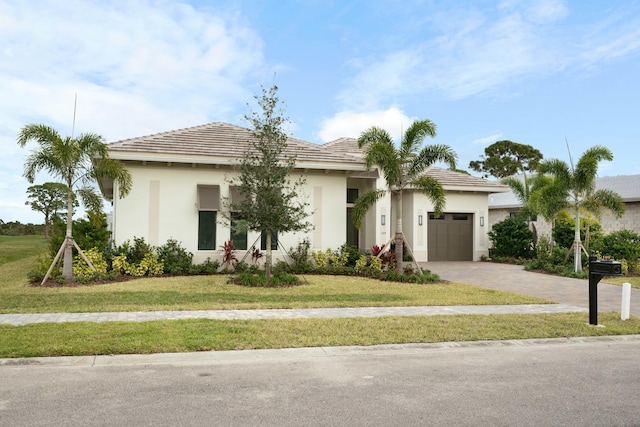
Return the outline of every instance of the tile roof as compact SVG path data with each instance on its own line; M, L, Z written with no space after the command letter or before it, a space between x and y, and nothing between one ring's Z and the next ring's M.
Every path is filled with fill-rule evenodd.
M127 158L126 153L130 155L140 154L157 155L190 156L223 159L238 159L248 146L248 141L254 137L250 130L232 124L216 122L204 125L118 141L109 144L110 155L115 158ZM319 145L290 137L287 141L287 146L284 152L286 156L296 156L298 163L310 162L314 163L346 165L360 169L365 167L361 159L324 149Z
M140 160L176 162L191 162L204 161L211 164L222 163L229 163L239 158L248 146L248 142L253 136L249 129L226 123L218 122L113 142L109 144L110 157L123 160ZM366 171L362 157L362 150L358 147L356 138L342 138L320 145L289 137L284 155L296 156L298 166L305 167L312 165L322 168L341 170ZM438 179L447 190L490 192L505 191L506 187L496 182L449 170L430 166L424 173Z
M613 191L619 194L625 202L635 202L640 201L640 175L621 175L619 176L609 176L596 178L596 189L605 189ZM491 194L489 198L489 208L513 208L522 206L520 202L511 190L507 192L498 194Z
M459 172L432 166L425 170L425 175L435 178L448 190L456 190L479 191L491 193L496 192L507 191L508 187L496 181L492 181Z
M357 139L349 137L343 137L320 145L325 149L338 153L342 153L356 156L361 157L364 150L358 147Z

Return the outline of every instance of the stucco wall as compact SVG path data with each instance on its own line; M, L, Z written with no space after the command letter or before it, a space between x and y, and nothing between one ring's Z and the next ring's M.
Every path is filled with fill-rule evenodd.
M488 255L489 240L486 234L489 230L488 223L488 199L486 193L477 193L447 192L445 212L450 213L465 213L473 215L473 260L479 260L482 255ZM416 192L411 194L404 203L403 216L403 227L406 236L412 246L417 260L423 262L428 260L428 235L427 225L429 212L433 212L433 205L425 195ZM421 214L423 218L423 226L418 225L418 218ZM480 226L480 218L483 218L484 226Z
M197 185L219 185L221 199L229 196L229 182L224 178L232 176L231 170L211 167L195 167L179 165L136 165L126 165L133 177L133 187L128 196L122 199L113 199L113 237L116 244L120 244L135 237L141 237L154 246L162 245L169 239L175 239L194 255L194 263L201 263L209 257L213 260L222 258L219 250L203 251L198 250L198 226ZM316 228L306 233L284 233L279 236L280 242L287 251L305 238L309 239L313 249L338 248L346 241L346 175L318 172L305 174L307 184L299 196L309 203L309 221L314 223ZM216 232L216 248L230 238L230 230L219 211ZM256 232L248 232L248 248L260 235ZM241 250L240 257L245 254Z

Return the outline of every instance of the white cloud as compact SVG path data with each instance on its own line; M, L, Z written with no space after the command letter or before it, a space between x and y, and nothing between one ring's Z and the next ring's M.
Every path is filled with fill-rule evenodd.
M464 10L451 8L434 13L429 24L431 31L412 35L412 43L401 45L397 50L384 52L370 57L359 57L347 62L347 66L355 68L356 73L338 99L339 104L348 109L361 105L374 109L389 103L399 104L399 99L420 96L443 97L449 100L457 100L487 93L510 97L530 78L543 78L570 68L575 70L608 60L640 52L640 21L627 19L632 11L615 11L600 20L586 24L573 22L562 25L571 15L565 1L541 0L534 1L506 0L499 5L498 12L470 7Z
M394 139L399 140L402 133L415 119L407 116L396 107L392 107L385 110L369 111L365 112L343 111L336 114L332 117L325 120L322 124L322 128L318 135L320 140L326 142L334 140L341 137L350 137L357 138L365 130L373 126L376 126L387 130Z
M486 137L482 137L474 140L473 139L472 144L476 145L487 146L493 143L502 139L503 135L499 133L498 134L494 134Z
M66 136L72 132L74 93L78 95L75 133L96 132L110 141L220 120L229 120L252 95L250 87L271 73L264 61L262 40L238 13L210 8L198 8L169 0L59 2L51 1L31 2L0 0L0 90L3 100L0 110L0 151L11 156L0 161L3 171L13 177L20 177L24 158L29 150L17 148L16 136L22 126L29 123L47 123ZM27 181L21 178L11 178L11 188L0 187L0 219L15 220L18 207L24 204ZM28 207L23 207L20 214L28 216Z

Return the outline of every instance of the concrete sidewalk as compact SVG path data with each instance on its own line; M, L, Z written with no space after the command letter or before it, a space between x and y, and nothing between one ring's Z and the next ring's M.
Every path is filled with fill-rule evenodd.
M91 322L106 322L121 321L138 322L158 320L209 319L226 320L253 319L333 318L375 317L390 316L430 316L435 315L486 314L534 314L572 312L585 312L585 309L565 304L529 304L522 305L451 306L376 307L344 308L283 309L240 310L163 311L131 312L77 313L4 314L0 314L0 324L19 326L36 323Z

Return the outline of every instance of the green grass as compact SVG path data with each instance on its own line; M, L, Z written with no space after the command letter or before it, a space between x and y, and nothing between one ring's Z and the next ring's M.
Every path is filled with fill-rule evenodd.
M137 323L118 322L98 323L35 324L23 326L0 326L0 357L73 356L83 355L181 352L215 350L232 350L354 345L363 345L491 340L640 334L640 319L634 317L622 322L617 313L601 313L599 317L604 328L588 326L588 313L563 313L558 314L533 314L393 317L371 318L262 320L237 320L231 321L209 320L155 321Z
M239 320L232 321L202 320L131 322L36 324L21 326L0 326L0 357L20 357L143 353L306 347L313 346L368 345L396 343L489 340L630 334L640 334L640 319L634 318L622 323L615 313L601 314L600 320L607 328L588 327L588 316L582 312L550 315L434 316L328 319ZM307 276L308 284L289 288L250 288L227 284L227 276L211 276L148 278L108 284L73 287L42 288L29 286L25 276L37 263L38 255L46 251L46 244L41 238L0 236L0 313L179 310L389 306L513 304L549 302L537 298L513 294L457 283L425 284L404 284L341 276Z
M9 263L38 255L48 251L48 244L42 235L28 236L8 236L0 235L0 266Z
M339 307L465 305L523 304L549 302L539 298L514 294L458 283L424 284L405 284L384 282L356 277L330 276L306 276L309 284L286 288L263 288L243 287L227 283L227 275L206 276L149 278L111 284L73 287L40 288L27 285L0 287L0 313L90 312L174 310L300 308Z
M621 285L624 283L630 283L631 287L635 288L640 289L640 276L626 276L622 277L606 277L601 281L608 283L619 285Z

